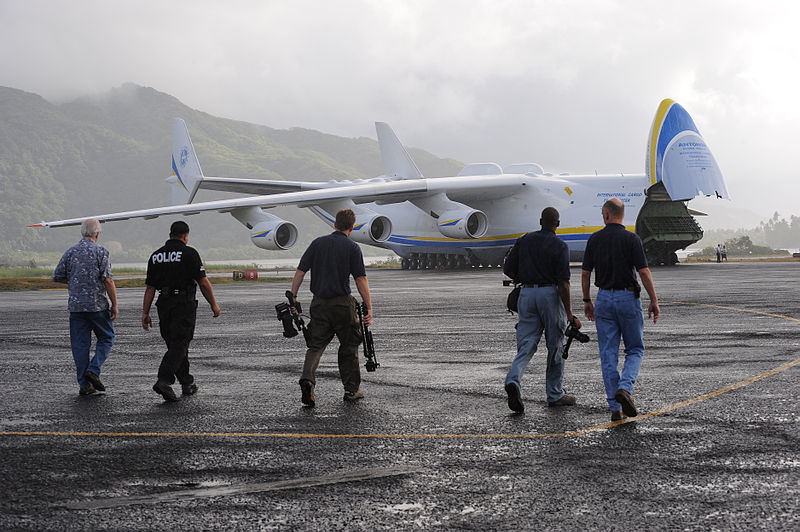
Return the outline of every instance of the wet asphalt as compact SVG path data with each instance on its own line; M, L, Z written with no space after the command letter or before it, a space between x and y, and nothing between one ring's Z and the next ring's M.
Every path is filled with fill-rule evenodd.
M333 341L319 367L315 409L301 407L298 381L304 351L300 338L284 339L273 309L290 283L216 285L215 290L224 314L216 320L202 299L190 358L200 392L177 403L164 403L151 389L163 349L158 331L144 332L140 325L142 290L121 288L117 340L101 376L108 392L80 398L69 348L66 291L0 293L0 530L151 530L155 529L302 530L446 529L451 530L753 530L797 530L800 526L800 419L797 412L800 378L800 296L797 263L687 264L653 270L663 314L657 325L645 325L646 354L634 395L641 416L610 425L592 323L584 326L593 341L572 347L565 374L565 388L579 400L575 407L548 408L544 394L544 356L536 355L523 380L524 415L515 415L508 409L502 381L515 353L514 317L503 310L506 293L498 270L457 272L368 270L375 308L374 339L381 367L374 373L361 372L366 398L354 404L343 402ZM579 268L572 268L574 308L580 307ZM300 301L311 300L306 282Z

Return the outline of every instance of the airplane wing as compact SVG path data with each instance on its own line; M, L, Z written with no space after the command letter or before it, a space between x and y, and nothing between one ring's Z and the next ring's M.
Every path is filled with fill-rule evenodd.
M204 176L202 181L198 184L200 189L249 194L256 195L272 194L292 192L297 192L305 190L314 190L325 188L325 183L315 182L264 180L237 178L211 177Z
M135 218L153 219L163 215L185 214L189 215L212 211L228 213L240 208L255 207L267 208L286 205L294 205L300 207L311 207L322 202L349 199L357 203L367 203L374 202L382 204L398 203L411 199L442 193L461 201L493 199L512 195L524 185L525 175L499 175L469 177L433 178L395 181L378 178L354 184L324 183L302 183L302 185L319 185L327 188L278 193L249 197L170 206L90 216L33 224L28 227L57 227L78 225L87 218L95 218L102 222L125 220ZM251 180L238 180L240 186L250 186L244 182Z

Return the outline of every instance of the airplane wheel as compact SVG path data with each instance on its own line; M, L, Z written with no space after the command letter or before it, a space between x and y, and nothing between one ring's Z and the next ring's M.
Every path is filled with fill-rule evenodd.
M463 269L467 268L467 261L465 256L461 255L458 255L456 263L457 261L456 267L459 269Z
M410 260L407 258L402 258L401 261L401 269L406 270L408 270L410 267Z
M447 255L447 269L456 269L458 265L458 256L454 255Z
M409 269L411 270L415 270L419 269L419 258L413 258L411 259L410 260Z

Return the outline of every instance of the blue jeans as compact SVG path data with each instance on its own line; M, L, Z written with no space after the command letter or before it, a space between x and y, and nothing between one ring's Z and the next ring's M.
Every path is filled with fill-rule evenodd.
M556 287L522 287L518 302L519 318L516 335L518 352L507 375L505 384L515 383L521 391L521 379L525 370L537 349L538 343L544 333L548 352L546 370L546 393L548 402L555 402L562 398L565 394L562 388L562 382L565 364L562 357L564 332L567 325L566 313Z
M109 355L115 337L114 326L109 310L94 312L70 312L70 334L71 346L77 374L77 381L82 388L90 383L83 377L87 370L100 377L101 367ZM90 361L91 335L93 331L97 338L94 357Z
M644 352L643 333L644 321L641 300L635 297L633 291L623 290L600 290L597 296L594 312L600 355L602 372L608 403L611 411L621 411L621 405L613 398L619 389L624 389L632 393L638 375ZM621 375L618 370L620 339L624 342L625 359Z

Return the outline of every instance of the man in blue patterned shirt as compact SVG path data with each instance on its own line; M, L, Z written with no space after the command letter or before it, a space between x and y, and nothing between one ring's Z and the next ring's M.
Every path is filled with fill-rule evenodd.
M115 285L112 277L109 253L105 248L96 244L101 231L100 222L95 219L86 219L81 225L82 238L80 242L67 250L61 259L53 274L53 282L68 283L71 346L81 395L87 395L106 390L99 378L102 365L107 358L114 342L114 322L118 315L118 311ZM94 357L90 361L91 335L93 331L97 338Z

